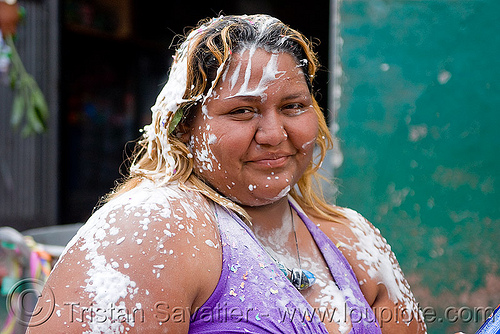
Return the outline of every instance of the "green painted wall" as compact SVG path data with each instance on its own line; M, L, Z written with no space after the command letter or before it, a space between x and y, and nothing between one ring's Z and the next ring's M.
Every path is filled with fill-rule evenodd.
M376 225L391 244L422 307L433 306L439 317L446 307L493 307L500 303L500 59L500 0L473 0L469 1L435 0L424 1L408 0L345 0L340 3L340 19L339 32L343 42L339 52L343 73L341 80L342 93L337 119L344 162L335 172L340 192L336 203L356 209ZM475 319L463 308L461 319L428 319L429 333L453 333L458 330L473 334L482 320L481 310L476 310Z

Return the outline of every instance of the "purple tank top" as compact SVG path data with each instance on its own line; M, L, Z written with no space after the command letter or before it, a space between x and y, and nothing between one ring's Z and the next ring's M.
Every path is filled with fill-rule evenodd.
M221 275L217 286L212 294L202 307L192 314L189 333L328 333L324 325L305 298L295 289L256 239L253 233L237 215L215 204L215 212L218 221L222 245L223 258ZM350 311L353 327L350 333L382 333L371 309L360 290L358 282L348 262L329 238L309 219L292 205L307 227L323 255L334 279L344 295L348 307Z

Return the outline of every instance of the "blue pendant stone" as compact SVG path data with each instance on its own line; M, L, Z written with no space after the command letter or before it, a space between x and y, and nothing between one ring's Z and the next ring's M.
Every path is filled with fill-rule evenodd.
M316 279L314 275L309 271L297 268L293 268L291 271L291 275L290 280L292 284L295 287L299 290L304 290L310 287L314 283Z

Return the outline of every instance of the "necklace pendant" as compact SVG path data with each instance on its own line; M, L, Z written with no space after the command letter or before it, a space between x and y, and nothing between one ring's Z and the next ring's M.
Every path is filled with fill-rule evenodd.
M308 288L315 283L316 278L315 278L314 274L313 274L309 271L297 268L293 268L291 271L290 282L291 280L292 285L300 291Z

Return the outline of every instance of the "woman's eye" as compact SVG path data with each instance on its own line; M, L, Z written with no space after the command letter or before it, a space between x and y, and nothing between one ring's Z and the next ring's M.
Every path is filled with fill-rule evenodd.
M286 105L282 108L284 111L284 112L292 115L296 115L301 114L307 110L307 106L306 108L302 103L291 103Z
M241 108L242 109L238 109L231 111L231 114L242 114L250 112L254 111L253 110Z
M299 103L293 103L286 105L285 108L290 109L299 109L303 107L303 105Z
M251 108L237 108L239 109L235 109L229 112L229 115L239 120L241 119L243 120L250 119L254 117L257 111Z

